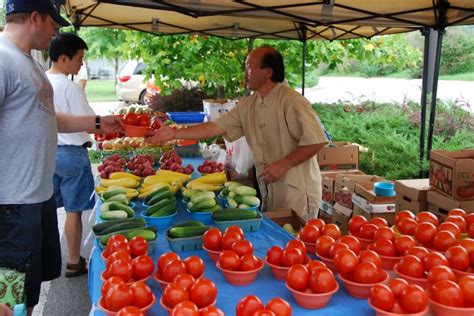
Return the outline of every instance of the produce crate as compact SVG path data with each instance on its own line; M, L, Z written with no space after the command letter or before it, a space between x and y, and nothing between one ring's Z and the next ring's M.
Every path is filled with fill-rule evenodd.
M197 220L200 221L205 224L212 224L212 212L191 212L188 208L187 211L189 215L193 220Z
M291 224L295 231L299 231L307 222L292 209L288 208L278 208L273 211L269 211L265 212L265 216L266 216L274 222L280 226L285 226L283 225L287 223Z
M168 241L170 248L175 252L194 250L197 250L202 249L203 240L202 236L198 236L185 238L171 238L169 235L169 231L166 231L166 237Z
M178 124L186 124L201 123L203 122L206 115L206 113L204 112L168 112L167 114L170 118L173 121Z
M254 232L259 230L263 217L262 218L261 214L259 218L243 220L225 221L214 221L215 226L221 230L223 233L227 227L232 226L240 226L245 233Z

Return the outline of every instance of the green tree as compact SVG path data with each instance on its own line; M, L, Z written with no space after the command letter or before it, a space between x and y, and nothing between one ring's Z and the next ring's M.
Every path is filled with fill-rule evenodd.
M1 5L0 6L0 28L2 28L4 27L6 23L5 19L6 7L5 8L6 2L0 1Z

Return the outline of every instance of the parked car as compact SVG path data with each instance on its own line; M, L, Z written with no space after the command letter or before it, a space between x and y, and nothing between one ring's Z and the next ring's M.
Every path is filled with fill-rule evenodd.
M119 99L128 102L135 102L145 104L146 86L144 72L147 66L147 65L141 62L134 60L130 60L125 63L121 68L118 73L116 89L116 94Z

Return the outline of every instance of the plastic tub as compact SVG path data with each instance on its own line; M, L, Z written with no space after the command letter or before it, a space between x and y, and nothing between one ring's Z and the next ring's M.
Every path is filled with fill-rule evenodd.
M291 267L272 265L274 264L269 263L265 257L265 264L267 264L269 266L274 277L279 280L285 280L286 278L287 273L290 268ZM306 256L306 259L303 264L305 264L309 262L311 260L309 256Z
M218 204L222 206L224 208L226 207L227 199L227 198L222 196L220 192L217 196L217 200Z
M463 308L455 307L444 305L434 301L434 300L430 299L430 301L434 315L439 316L470 316L474 315L474 307L467 307Z
M163 308L164 309L169 313L167 314L171 314L172 308L170 308L164 304L163 299L162 301L163 297L163 295L160 299L160 304ZM217 299L215 299L214 302L213 302L207 306L200 309L198 309L198 313L199 315L201 311L205 308L211 306L215 306L215 305L217 301Z
M148 126L138 126L128 125L121 123L122 127L126 136L131 137L141 137L145 136L147 132L151 130L152 129Z
M134 280L133 277L125 284L130 285L139 282L146 282L149 278L150 280L151 274L146 277L139 280ZM101 274L100 276L102 281L105 282L109 277L107 273L107 270L104 270Z
M421 312L417 313L405 313L401 314L397 313L394 313L380 309L376 307L371 304L370 299L369 302L369 306L375 311L375 315L378 316L423 316L428 314L429 310L429 306L427 306L427 308Z
M308 293L295 290L290 287L286 284L287 289L292 293L293 297L298 305L306 309L317 309L325 307L329 302L334 293L336 293L339 289L339 285L336 281L336 288L330 292L324 293Z
M240 286L248 285L254 282L257 276L259 271L264 267L263 260L258 258L260 264L258 268L253 270L247 271L234 271L223 269L219 264L219 262L216 262L216 267L221 270L226 280L229 284Z
M213 262L216 262L219 256L222 251L217 251L208 249L203 245L202 244L202 249L206 251L208 255Z
M109 310L106 308L105 309L104 299L105 298L101 297L98 303L99 308L104 312L106 316L113 316L117 315L118 312L114 312ZM146 315L148 314L148 312L155 303L156 301L156 297L153 293L152 296L152 302L148 305L142 308L139 309Z
M205 224L211 224L213 223L212 216L213 212L191 212L188 208L187 211L190 216L193 220L197 220L200 221Z
M391 257L389 256L384 256L379 254L380 257L382 261L382 269L387 271L391 271L393 270L395 265L399 262L402 257L400 256Z
M470 272L459 270L452 268L451 268L454 273L458 279L464 276L474 276L474 272Z
M368 284L360 283L354 282L356 281L351 280L349 275L344 276L338 273L338 276L344 285L345 288L349 295L356 298L363 298L365 299L369 297L371 287L375 284L385 283L389 280L389 276L387 272L383 270L380 271L382 275L379 282Z
M154 279L157 281L160 286L160 287L163 291L167 285L171 283L170 282L166 282L166 281L160 279L158 275L158 271L153 274Z
M195 123L202 123L204 120L205 116L205 112L167 112L166 114L168 115L171 120L178 124Z
M202 236L198 236L183 238L170 238L169 235L168 230L166 233L166 238L172 251L176 252L192 250L197 250L202 249L202 243L203 245Z
M307 253L314 254L316 253L315 243L309 243L302 240L301 239L298 233L297 238L298 239L303 242L306 248L307 252Z
M333 259L326 257L321 256L321 255L316 252L316 256L320 258L322 262L324 262L326 265L332 272L337 273L337 270L334 263Z
M146 221L148 225L152 226L156 226L160 228L167 228L170 226L177 214L177 210L172 214L167 216L157 217L153 217L145 215L145 211L141 211L141 215Z
M376 196L391 197L396 195L396 193L394 189L394 183L382 181L383 182L375 182L374 185L374 192Z
M409 282L407 283L414 284L421 286L423 289L428 290L430 286L430 285L427 278L417 278L406 275L401 273L398 269L398 262L393 268L393 270L398 277L405 279L405 280Z

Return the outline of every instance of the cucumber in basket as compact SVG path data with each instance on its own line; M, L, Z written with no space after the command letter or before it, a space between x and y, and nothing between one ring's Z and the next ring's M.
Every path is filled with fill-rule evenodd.
M153 226L146 226L146 227L127 229L113 232L105 235L101 237L99 242L102 246L106 246L107 244L108 239L112 236L118 234L123 235L129 240L134 237L136 236L140 236L144 237L147 241L152 241L156 239L157 227Z
M170 238L185 238L199 236L205 234L203 233L212 227L203 224L202 222L198 221L191 220L183 223L177 224L173 226L168 230L168 234Z
M146 226L146 221L142 218L131 218L129 219L121 219L106 221L99 223L95 224L92 228L93 233L97 236L107 234L115 231Z
M247 210L236 208L229 208L223 210L214 212L212 215L212 219L216 221L227 221L242 220L260 218L261 216L257 211L253 210Z

